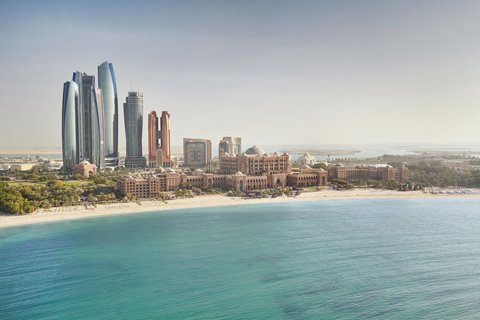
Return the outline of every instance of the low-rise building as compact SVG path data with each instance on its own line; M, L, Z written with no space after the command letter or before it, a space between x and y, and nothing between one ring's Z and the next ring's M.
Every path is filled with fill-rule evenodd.
M307 169L299 172L293 172L287 175L287 185L289 186L301 188L306 187L311 187L315 186L317 187L322 186L326 186L328 183L328 171L321 169Z
M328 180L327 172L321 169L312 169L308 171L298 172L287 174L283 173L279 174L247 175L240 172L233 174L224 175L207 173L199 169L188 175L184 173L178 173L171 169L168 169L155 174L144 174L130 175L122 177L117 180L117 187L125 196L133 196L139 198L157 198L161 193L174 191L180 189L207 189L212 188L245 192L270 188L290 186L295 187L321 186L327 184Z
M28 171L32 169L38 163L18 163L16 164L11 164L9 168L10 171Z
M409 179L409 171L407 166L403 165L399 168L395 168L389 165L384 165L380 164L378 165L369 165L350 167L345 167L341 165L333 166L335 167L328 168L328 175L329 179L337 179L346 181L363 180L381 180L386 182L389 181L405 181Z
M97 174L97 166L85 160L83 161L82 161L78 164L73 166L73 172L72 170L73 175L80 175L84 177L89 177L93 176Z

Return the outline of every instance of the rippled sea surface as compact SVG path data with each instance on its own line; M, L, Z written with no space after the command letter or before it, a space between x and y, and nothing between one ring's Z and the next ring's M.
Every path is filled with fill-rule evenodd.
M480 319L480 200L445 199L441 200L338 200L182 210L103 218L4 229L0 229L0 319L307 319Z

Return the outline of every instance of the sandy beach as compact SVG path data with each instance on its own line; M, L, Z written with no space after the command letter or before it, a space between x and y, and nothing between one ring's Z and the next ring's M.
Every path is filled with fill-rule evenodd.
M469 194L431 194L418 191L409 191L405 192L373 189L355 189L353 190L343 191L325 190L314 192L305 192L296 197L286 197L254 199L245 199L228 197L224 195L212 195L200 196L188 199L181 199L171 200L166 203L159 201L142 201L141 205L134 203L117 203L113 204L99 205L95 208L86 209L82 206L70 207L61 207L44 210L41 209L31 214L25 215L0 215L0 228L32 224L100 217L110 216L124 214L133 214L151 211L163 211L167 210L222 206L277 203L300 201L318 201L336 199L384 199L445 198L480 199L480 190L474 190Z

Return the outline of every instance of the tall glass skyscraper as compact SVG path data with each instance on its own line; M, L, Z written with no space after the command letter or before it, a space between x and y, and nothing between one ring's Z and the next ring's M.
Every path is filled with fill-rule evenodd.
M98 85L102 92L104 123L104 144L105 164L108 166L117 166L119 158L118 151L118 99L115 75L112 63L106 61L98 66Z
M73 81L65 82L64 87L62 106L62 141L64 162L64 167L68 170L74 165L84 160L96 165L98 170L102 170L106 166L117 166L119 157L118 150L118 101L115 75L112 63L104 62L98 67L99 89L95 83L95 77L79 71L73 72ZM75 141L71 140L74 133Z
M73 75L73 81L79 86L79 104L77 110L76 124L78 139L78 147L79 161L86 160L96 165L99 170L104 169L104 120L102 98L101 90L95 89L95 77L77 71Z
M79 86L74 82L68 81L64 83L63 89L62 110L62 147L64 170L69 171L72 167L79 162L78 146L77 115L77 111L79 107Z
M142 154L142 141L143 119L143 93L139 92L129 92L124 105L124 115L126 139L126 150L125 167L130 168L138 168L146 166L146 159Z

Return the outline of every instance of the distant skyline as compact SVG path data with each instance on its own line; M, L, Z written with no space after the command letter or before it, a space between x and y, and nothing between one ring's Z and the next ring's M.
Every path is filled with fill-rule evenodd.
M96 75L96 66L107 60L114 65L118 89L118 100L122 103L130 90L144 92L144 129L148 112L168 110L171 115L171 146L181 146L183 137L210 139L215 147L223 136L241 136L244 149L253 144L261 145L446 144L480 145L480 45L477 34L480 29L480 2L476 1L139 1L85 1L81 4L61 1L4 1L0 1L0 92L3 100L0 106L0 148L61 147L61 109L63 83L71 78L74 70ZM125 151L125 133L123 112L119 112L119 151Z

